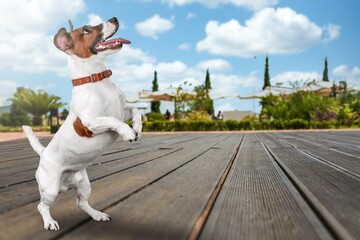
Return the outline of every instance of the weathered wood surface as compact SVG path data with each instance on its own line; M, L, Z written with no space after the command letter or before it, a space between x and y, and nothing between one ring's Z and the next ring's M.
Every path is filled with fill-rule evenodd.
M34 175L39 161L26 139L0 143L0 239L232 239L360 239L360 130L348 131L233 133L194 133L154 134L144 135L143 141L136 143L116 142L98 159L87 169L93 187L90 202L95 208L110 214L112 218L111 222L100 223L92 220L76 206L76 197L73 190L60 194L51 209L53 217L60 223L60 231L52 232L43 230L41 217L36 208L39 200L39 195ZM41 141L46 145L50 140L45 138Z

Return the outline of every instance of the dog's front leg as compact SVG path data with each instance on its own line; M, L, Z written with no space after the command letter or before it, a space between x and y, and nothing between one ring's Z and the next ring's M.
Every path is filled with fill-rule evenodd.
M126 107L125 110L125 119L127 120L131 120L132 122L133 129L136 135L135 141L137 140L141 140L142 122L142 118L141 114L137 108L130 107Z
M116 132L121 136L124 141L131 141L136 139L136 135L133 129L130 128L129 125L113 117L96 117L95 119L89 120L84 119L83 122L86 127L91 131L92 131L94 135L102 133L110 130Z

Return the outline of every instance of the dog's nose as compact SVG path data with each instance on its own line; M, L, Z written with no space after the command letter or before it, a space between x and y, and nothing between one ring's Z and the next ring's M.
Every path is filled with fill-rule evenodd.
M116 17L114 17L108 20L108 21L112 23L116 23L114 24L118 23L118 21Z

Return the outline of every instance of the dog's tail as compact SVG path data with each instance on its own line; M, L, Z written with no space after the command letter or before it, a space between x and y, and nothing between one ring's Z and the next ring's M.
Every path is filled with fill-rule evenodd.
M40 155L42 152L44 148L44 147L36 137L34 133L31 128L32 127L26 126L22 126L23 130L25 133L32 147L36 153Z

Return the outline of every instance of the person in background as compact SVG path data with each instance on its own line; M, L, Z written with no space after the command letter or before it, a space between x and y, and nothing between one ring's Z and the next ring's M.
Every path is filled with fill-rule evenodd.
M223 115L221 111L218 111L217 116L216 115L217 120L223 120Z
M170 120L171 114L167 108L165 115L166 120Z

